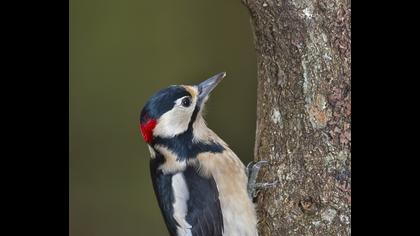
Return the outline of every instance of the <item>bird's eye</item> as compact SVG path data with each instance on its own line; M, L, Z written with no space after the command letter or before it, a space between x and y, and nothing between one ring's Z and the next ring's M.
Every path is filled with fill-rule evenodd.
M189 107L191 103L191 101L190 97L186 97L182 99L182 106L185 107Z

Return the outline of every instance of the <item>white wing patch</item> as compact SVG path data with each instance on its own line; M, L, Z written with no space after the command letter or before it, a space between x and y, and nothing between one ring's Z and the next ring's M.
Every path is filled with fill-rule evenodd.
M185 220L188 210L187 206L187 202L189 199L189 191L182 172L180 172L172 176L172 185L175 201L174 199L173 208L174 212L173 217L177 221L179 225L177 228L177 236L192 236L191 230L192 226Z

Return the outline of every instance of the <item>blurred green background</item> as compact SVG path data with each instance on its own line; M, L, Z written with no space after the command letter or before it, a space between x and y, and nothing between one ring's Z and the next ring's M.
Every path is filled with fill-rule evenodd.
M207 105L206 119L210 128L229 144L245 164L251 160L253 153L255 130L256 86L256 61L248 12L239 0L174 0L156 1L122 0L70 0L70 184L70 236L108 236L168 235L155 198L149 176L149 153L138 130L139 112L149 96L157 90L172 84L195 84L219 72L226 71L228 76L213 93Z

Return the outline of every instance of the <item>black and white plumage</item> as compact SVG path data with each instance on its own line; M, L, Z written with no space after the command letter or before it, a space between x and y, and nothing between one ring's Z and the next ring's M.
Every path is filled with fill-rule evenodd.
M244 165L223 140L207 127L202 116L202 111L209 94L226 74L220 73L196 86L173 86L159 91L150 98L142 110L140 120L141 131L151 153L150 168L152 182L159 205L167 227L171 236L232 236L236 235L257 236L256 223L256 216L253 204L247 193L247 178Z

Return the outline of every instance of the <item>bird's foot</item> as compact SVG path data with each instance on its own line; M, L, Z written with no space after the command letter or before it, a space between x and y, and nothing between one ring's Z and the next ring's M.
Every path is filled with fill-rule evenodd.
M257 162L253 161L248 164L246 168L246 172L248 177L247 191L250 198L253 199L257 196L257 190L262 189L273 187L277 184L277 181L270 183L258 183L256 182L258 175L261 166L269 164L268 163L268 161L259 161Z

